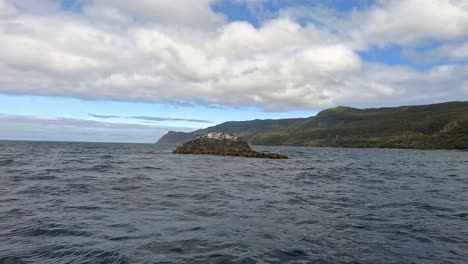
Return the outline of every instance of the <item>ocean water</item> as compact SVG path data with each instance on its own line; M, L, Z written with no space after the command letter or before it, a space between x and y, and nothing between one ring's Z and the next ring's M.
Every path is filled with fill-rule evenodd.
M291 160L270 160L207 156L188 156L171 154L172 148L152 145L123 144L0 142L0 263L468 263L468 152L454 151L381 150L283 147L279 148L258 147L258 150L276 151L290 156Z

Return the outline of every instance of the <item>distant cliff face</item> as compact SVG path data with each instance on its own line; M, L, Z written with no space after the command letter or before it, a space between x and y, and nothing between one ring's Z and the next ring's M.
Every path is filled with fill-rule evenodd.
M324 110L316 116L304 119L262 120L257 120L241 122L227 122L210 128L189 133L170 132L157 143L181 144L194 138L198 135L211 131L223 131L246 138L250 144L261 145L285 145L296 146L378 148L446 149L468 149L468 102L451 102L447 103L429 105L366 109L359 109L347 107L340 107Z
M219 132L210 132L207 134L196 138L178 147L173 153L178 154L194 154L209 155L232 156L255 158L283 159L287 159L287 157L283 155L275 153L262 153L252 150L248 143L244 138L235 136L231 134Z

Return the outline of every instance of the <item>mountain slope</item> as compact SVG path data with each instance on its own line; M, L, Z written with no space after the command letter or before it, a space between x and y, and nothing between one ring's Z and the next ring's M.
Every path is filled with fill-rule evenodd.
M191 133L190 137L209 131L223 131L247 138L252 144L263 145L284 145L330 147L364 147L397 148L438 149L468 149L468 102L451 102L447 103L418 106L408 106L388 108L360 109L345 107L338 107L322 111L316 116L305 119L265 120L259 120L240 122L229 122L213 127Z
M256 135L265 133L282 131L296 127L306 120L305 118L298 118L296 119L265 120L239 121L234 121L222 123L222 124L202 129L189 133L171 131L162 137L157 143L160 144L182 144L199 135L205 134L209 132L225 132L246 138L249 142Z

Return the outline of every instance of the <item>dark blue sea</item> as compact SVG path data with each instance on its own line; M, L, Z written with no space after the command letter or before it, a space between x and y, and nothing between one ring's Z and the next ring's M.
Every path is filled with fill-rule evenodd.
M0 263L288 263L468 263L468 152L365 149L347 149L284 147L276 148L256 147L256 149L279 152L290 156L291 160L270 160L207 156L190 156L170 154L173 147L162 147L149 144L107 144L83 143L10 142L0 142Z

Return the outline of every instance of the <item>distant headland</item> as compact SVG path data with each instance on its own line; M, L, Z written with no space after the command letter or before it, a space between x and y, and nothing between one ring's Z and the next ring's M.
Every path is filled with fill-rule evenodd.
M361 109L346 107L338 107L325 110L315 116L307 118L229 122L188 133L170 131L156 143L161 144L182 144L210 131L231 133L235 136L246 138L249 143L255 145L278 146L346 147L363 148L389 148L412 149L451 149L468 150L468 102L450 102L439 104L383 108Z

